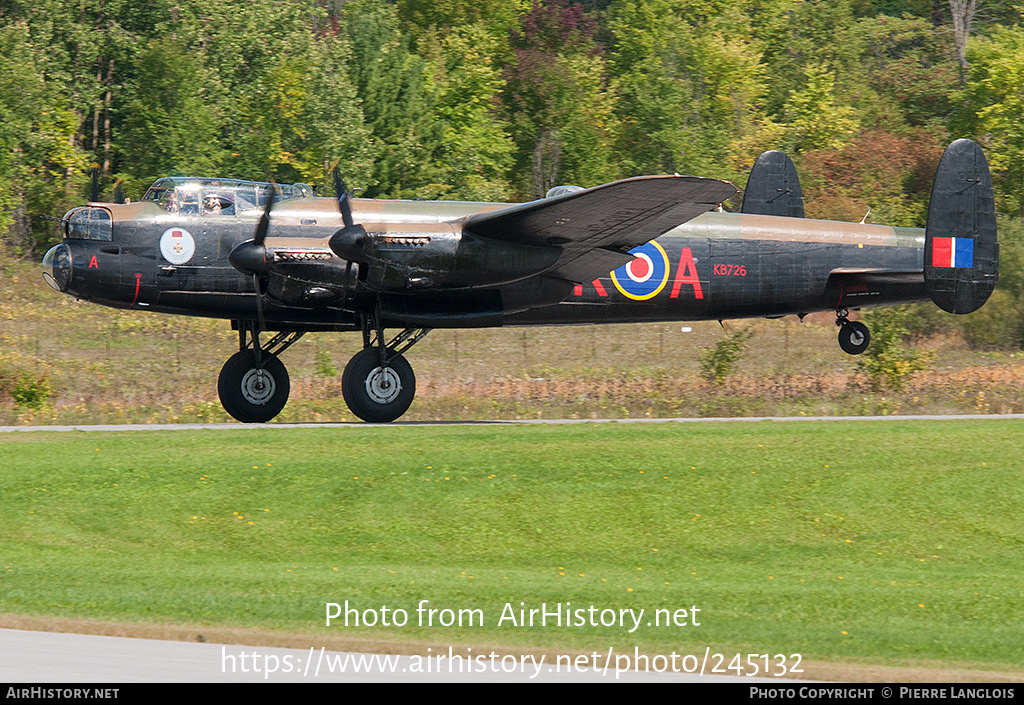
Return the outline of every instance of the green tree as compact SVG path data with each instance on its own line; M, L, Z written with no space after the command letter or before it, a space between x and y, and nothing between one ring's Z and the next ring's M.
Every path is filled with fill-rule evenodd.
M784 147L794 153L812 149L835 149L850 141L858 127L854 109L848 106L837 105L834 93L835 82L834 74L823 65L809 65L805 68L806 86L792 92L783 110L787 130Z
M365 195L373 197L431 197L444 188L438 184L442 172L437 166L444 126L435 119L436 93L429 81L429 69L424 59L409 50L409 37L401 32L396 9L380 0L356 0L345 5L339 30L350 40L352 48L349 74L361 100L365 122L371 133L375 152L372 178L366 185Z
M609 27L613 42L609 62L618 97L616 113L622 124L619 150L627 174L676 172L706 174L736 179L749 168L754 156L774 144L764 131L772 125L764 111L764 72L757 40L750 34L749 3L695 3L688 0L619 0L610 6Z
M964 107L954 120L954 132L975 136L984 148L992 171L998 206L1024 216L1024 27L1015 25L1010 27L994 27L988 38L978 38L972 42L969 54L970 71L968 84L964 91Z
M604 60L595 41L596 21L578 5L569 5L563 0L550 0L546 5L535 1L529 12L523 14L511 37L512 56L504 71L507 88L502 95L502 102L517 148L514 180L521 191L534 197L541 196L552 186L562 183L574 183L590 186L614 179L618 172L614 147L613 94L608 90Z
M212 73L204 66L201 56L188 51L170 37L152 40L139 53L135 62L135 78L126 86L124 100L124 118L119 131L119 149L133 156L124 163L124 173L131 177L137 191L156 178L165 175L215 175L227 154L221 143L223 118L217 107L223 98Z
M857 21L856 33L864 50L862 64L864 86L857 101L863 123L900 134L910 128L926 128L935 133L944 133L947 121L954 107L955 94L959 87L957 66L952 57L946 34L937 31L927 17L895 17L882 14Z
M46 76L31 40L31 32L27 23L19 22L0 29L0 122L0 248L6 256L25 256L39 244L45 244L46 227L37 226L34 232L30 220L33 215L60 213L69 203L68 174L81 175L89 163L86 154L76 145L75 136L79 123L73 112L66 107L66 96Z
M510 199L511 188L508 178L515 146L508 131L508 126L496 115L495 105L506 86L494 59L500 42L486 31L482 23L452 29L441 38L435 32L426 32L420 43L433 68L433 80L437 90L436 115L444 126L440 158L443 171L441 178L450 190L444 193L445 198L500 201Z
M370 131L364 121L362 103L348 73L348 63L351 57L351 45L342 34L327 33L318 38L312 49L307 80L308 90L301 121L306 126L303 145L300 149L303 165L303 179L311 183L320 183L321 179L331 182L327 171L336 161L345 181L349 186L368 184L372 178L375 151Z
M766 66L766 110L777 119L782 119L793 94L801 92L807 83L809 66L824 74L830 74L837 102L842 105L847 103L847 96L859 92L863 83L862 66L863 46L849 0L761 0L751 3L752 34L760 38L763 61Z
M463 29L473 26L493 37L506 37L511 29L516 25L519 15L528 9L531 3L526 0L491 0L487 2L468 0L397 0L398 12L403 22L411 29L417 50L422 51L419 42L424 38L436 33L446 35L449 31ZM507 44L497 47L503 58L507 53Z

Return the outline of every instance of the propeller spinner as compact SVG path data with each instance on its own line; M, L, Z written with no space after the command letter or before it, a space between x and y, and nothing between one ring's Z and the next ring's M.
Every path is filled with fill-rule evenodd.
M275 197L276 189L272 182L264 211L258 223L253 239L242 242L231 251L228 258L231 265L243 274L255 276L261 276L267 272L267 252L264 242L270 225L270 213Z

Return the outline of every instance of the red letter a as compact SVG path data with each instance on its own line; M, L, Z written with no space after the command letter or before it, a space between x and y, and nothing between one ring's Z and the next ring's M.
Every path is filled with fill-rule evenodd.
M703 299L703 294L702 289L690 248L684 247L681 252L681 255L673 287L670 296L673 299L678 298L682 283L693 285L694 295L696 299Z

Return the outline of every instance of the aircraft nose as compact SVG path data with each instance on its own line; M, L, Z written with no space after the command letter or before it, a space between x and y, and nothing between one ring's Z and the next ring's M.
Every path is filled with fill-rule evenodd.
M63 293L67 292L71 282L72 274L72 265L70 248L65 244L59 244L49 250L43 258L42 267L42 275L47 284L57 291Z

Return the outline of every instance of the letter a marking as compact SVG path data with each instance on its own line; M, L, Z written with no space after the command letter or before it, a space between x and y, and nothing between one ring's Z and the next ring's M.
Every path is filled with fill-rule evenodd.
M670 297L672 299L678 298L680 293L681 285L686 284L692 285L695 299L703 299L703 292L692 253L690 248L684 247L682 249L676 275Z

